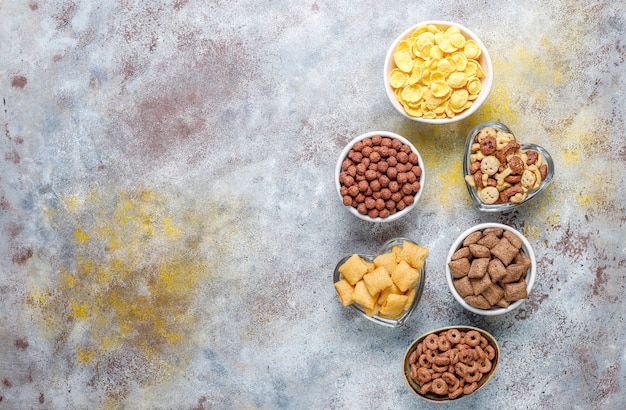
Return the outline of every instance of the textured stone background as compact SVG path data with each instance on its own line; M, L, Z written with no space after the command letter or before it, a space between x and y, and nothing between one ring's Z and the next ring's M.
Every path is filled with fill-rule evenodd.
M428 330L451 324L471 324L490 331L502 346L502 362L491 384L461 404L466 408L622 408L626 406L624 307L626 258L626 149L624 143L626 104L626 5L615 1L439 1L352 2L348 1L176 1L138 2L125 0L96 2L3 0L0 4L0 95L2 99L0 165L0 408L309 408L313 409L430 408L406 388L400 361L412 340ZM440 127L415 124L397 114L385 97L382 80L383 57L397 33L427 18L453 20L467 25L485 41L495 64L494 90L481 110L466 121ZM539 261L538 282L524 308L502 317L483 319L462 311L447 290L444 277L445 254L455 237L473 224L490 221L506 223L521 230L531 240ZM348 140L370 130L392 130L412 140L424 156L428 177L418 208L402 220L380 226L359 221L343 208L334 191L333 171L337 156ZM503 215L480 214L472 206L460 173L462 145L469 128L486 119L507 123L520 140L543 145L555 158L556 177L547 193L517 211ZM404 235L429 248L427 285L420 306L402 329L379 328L339 305L330 277L337 261L346 254L374 252L385 240Z

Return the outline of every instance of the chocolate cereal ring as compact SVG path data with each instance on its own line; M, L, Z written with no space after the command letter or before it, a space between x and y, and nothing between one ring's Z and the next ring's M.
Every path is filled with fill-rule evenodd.
M449 341L445 335L440 335L437 340L438 346L439 351L444 352L450 350L451 346L451 342Z
M469 383L477 382L482 378L482 374L479 370L477 364L475 369L468 369L466 374L464 378L465 378L466 382Z
M471 372L478 370L479 366L478 363L474 360L472 360L472 361L466 364L466 370L468 373Z
M432 370L425 368L421 367L417 369L416 375L417 376L413 378L419 383L417 384L423 385L427 383L432 380Z
M455 373L459 376L464 379L467 373L467 367L464 363L460 362L459 362L455 364Z
M454 399L458 398L462 393L463 395L463 387L458 387L457 389L452 391L452 390L449 389L448 398L450 399Z
M455 345L461 342L461 332L457 329L451 329L446 332L446 337L452 345Z
M448 351L448 357L450 358L450 362L452 365L456 364L459 360L459 353L458 349L454 348L453 348Z
M415 364L411 364L410 368L410 370L411 368L410 375L412 379L417 381L418 377L418 370L422 368L419 367Z
M471 382L473 383L466 384L463 388L463 393L467 395L472 393L473 392L477 389L477 383L475 382Z
M425 354L427 362L432 364L434 361L438 356L437 350L436 349L434 350L426 350L424 354Z
M459 379L453 374L449 372L446 372L442 374L442 379L447 383L449 387L449 391L452 391L457 390L460 384Z
M471 350L470 346L463 342L461 342L455 346L456 349L460 351L465 350Z
M411 354L409 358L409 363L411 364L415 364L417 361L420 355L419 355L417 350L414 350Z
M476 346L474 352L475 350L475 358L476 360L480 360L486 358L487 354L486 353L480 346Z
M488 342L486 338L485 337L481 335L480 337L480 341L479 345L483 350L488 346Z
M473 351L469 349L464 349L459 351L458 358L459 356L459 362L466 364L470 363L473 359Z
M434 359L433 364L439 366L445 366L447 367L450 363L450 358L447 356L443 355L439 355Z
M444 395L448 394L448 384L441 378L437 378L432 381L432 387L431 387L433 392L440 395Z
M468 346L473 347L477 347L480 343L480 337L481 337L480 333L474 330L473 330L466 332L465 338L465 342Z
M494 359L495 355L495 349L490 345L489 344L485 350L486 356L487 354L487 359L492 360Z
M447 372L449 368L449 366L448 364L444 365L440 365L432 364L432 369L434 372L441 373Z
M478 369L480 372L484 374L489 372L492 368L492 363L489 359L485 358L483 359L478 361L479 366Z
M435 352L438 348L438 339L437 335L433 334L429 334L424 340L424 347L429 350L435 350Z
M423 353L423 343L421 342L416 346L416 350L418 357Z
M427 358L426 354L422 354L418 359L417 364L421 367L430 368L431 365Z
M420 387L420 392L423 396L424 395L431 391L432 383L433 382L429 382L421 386Z

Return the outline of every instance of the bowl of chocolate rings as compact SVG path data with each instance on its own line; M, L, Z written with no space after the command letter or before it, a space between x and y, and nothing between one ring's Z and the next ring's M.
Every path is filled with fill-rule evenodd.
M409 119L429 124L445 124L465 119L479 109L490 93L493 82L493 66L487 49L479 37L467 28L454 22L433 20L421 22L409 28L397 37L388 50L384 65L384 81L386 93L391 103L397 111Z
M431 331L419 337L409 346L404 357L403 366L405 380L412 391L426 401L441 403L455 402L475 393L488 383L493 376L499 363L500 351L498 344L494 337L484 330L469 326L450 326Z
M344 206L351 213L361 219L372 222L390 222L398 219L407 214L414 208L422 193L425 175L422 157L412 143L404 137L389 131L374 131L360 135L347 144L341 153L336 164L335 181L337 193Z
M483 223L466 230L453 243L447 256L445 269L448 286L453 296L460 305L469 311L478 315L493 316L505 314L518 308L528 299L536 278L536 260L534 252L528 240L517 230L507 225L496 223Z
M511 130L504 124L494 121L489 121L477 125L469 133L466 140L463 162L463 172L469 194L474 204L482 212L503 212L512 210L534 198L547 189L554 176L554 165L551 155L542 147L535 144L519 142Z

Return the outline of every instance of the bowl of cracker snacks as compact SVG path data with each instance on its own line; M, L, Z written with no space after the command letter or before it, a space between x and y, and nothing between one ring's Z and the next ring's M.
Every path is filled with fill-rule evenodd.
M507 225L496 223L483 223L466 230L453 243L448 253L445 267L448 286L453 296L461 306L473 313L485 316L495 316L510 312L521 306L528 298L536 278L536 260L534 252L528 240L517 230Z
M384 66L384 83L387 96L396 110L406 117L419 122L434 124L446 124L465 119L476 111L486 100L491 90L493 82L493 65L487 49L479 37L467 28L455 22L433 20L421 22L409 28L399 35L391 45L387 53Z
M375 255L352 254L343 258L337 263L333 276L334 286L341 304L346 307L352 308L365 318L375 323L389 327L398 327L404 324L419 303L424 288L426 271L425 263L429 250L406 238L395 238L386 242Z
M431 331L419 337L409 346L404 357L403 366L404 377L411 390L426 401L441 403L455 402L480 390L493 376L499 363L500 353L499 345L493 336L481 329L469 326L450 326Z
M511 130L504 124L494 121L488 121L477 125L469 133L466 141L463 162L463 173L469 194L474 204L481 212L501 212L510 211L527 202L546 190L554 176L554 164L551 156L543 147L533 144L519 142Z
M336 190L343 204L349 212L361 219L371 222L389 222L394 221L409 213L415 206L421 195L425 177L423 159L413 144L404 137L389 131L374 131L360 135L347 144L341 153L336 164L335 179Z

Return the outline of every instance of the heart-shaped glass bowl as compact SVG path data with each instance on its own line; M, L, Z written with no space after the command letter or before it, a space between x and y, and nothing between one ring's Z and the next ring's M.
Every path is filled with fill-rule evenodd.
M434 330L424 334L418 338L409 346L404 357L403 366L403 371L406 382L412 391L417 395L426 401L438 403L444 403L457 402L462 399L477 392L491 380L499 363L500 357L500 348L495 338L487 332L479 328L468 326L451 326ZM419 344L423 342L429 335L434 334L439 335L450 330L454 330L466 333L472 331L476 331L485 339L487 344L493 348L493 358L490 360L491 364L491 369L478 380L475 390L469 394L462 394L457 398L451 399L446 395L438 395L430 391L424 394L421 391L421 387L411 376L411 356Z
M521 151L528 151L533 150L537 152L542 156L547 167L547 176L540 184L538 188L529 191L525 199L518 203L509 202L496 204L488 204L482 201L479 197L476 188L472 186L466 181L467 189L474 204L481 212L501 212L510 211L529 201L547 189L553 178L554 174L554 164L551 156L543 147L529 143L522 143L518 141ZM496 121L489 121L478 124L468 134L465 146L463 161L463 177L471 176L470 171L471 163L470 159L472 147L475 138L482 129L489 127L511 134L517 139L512 131L505 125Z
M352 303L347 307L354 309L363 317L377 324L394 328L402 326L406 321L418 305L422 295L426 278L426 266L424 263L424 267L420 270L419 280L415 286L416 293L413 302L409 308L405 310L401 317L394 319L383 317L377 314L373 316L368 316L361 306L356 303ZM361 258L367 262L371 262L379 255L389 253L394 246L402 246L403 242L406 241L415 244L415 242L405 238L395 238L386 242L379 250L377 254L373 255L364 255L360 254ZM333 275L333 283L339 282L342 278L339 268L353 255L348 255L340 260L336 266Z

